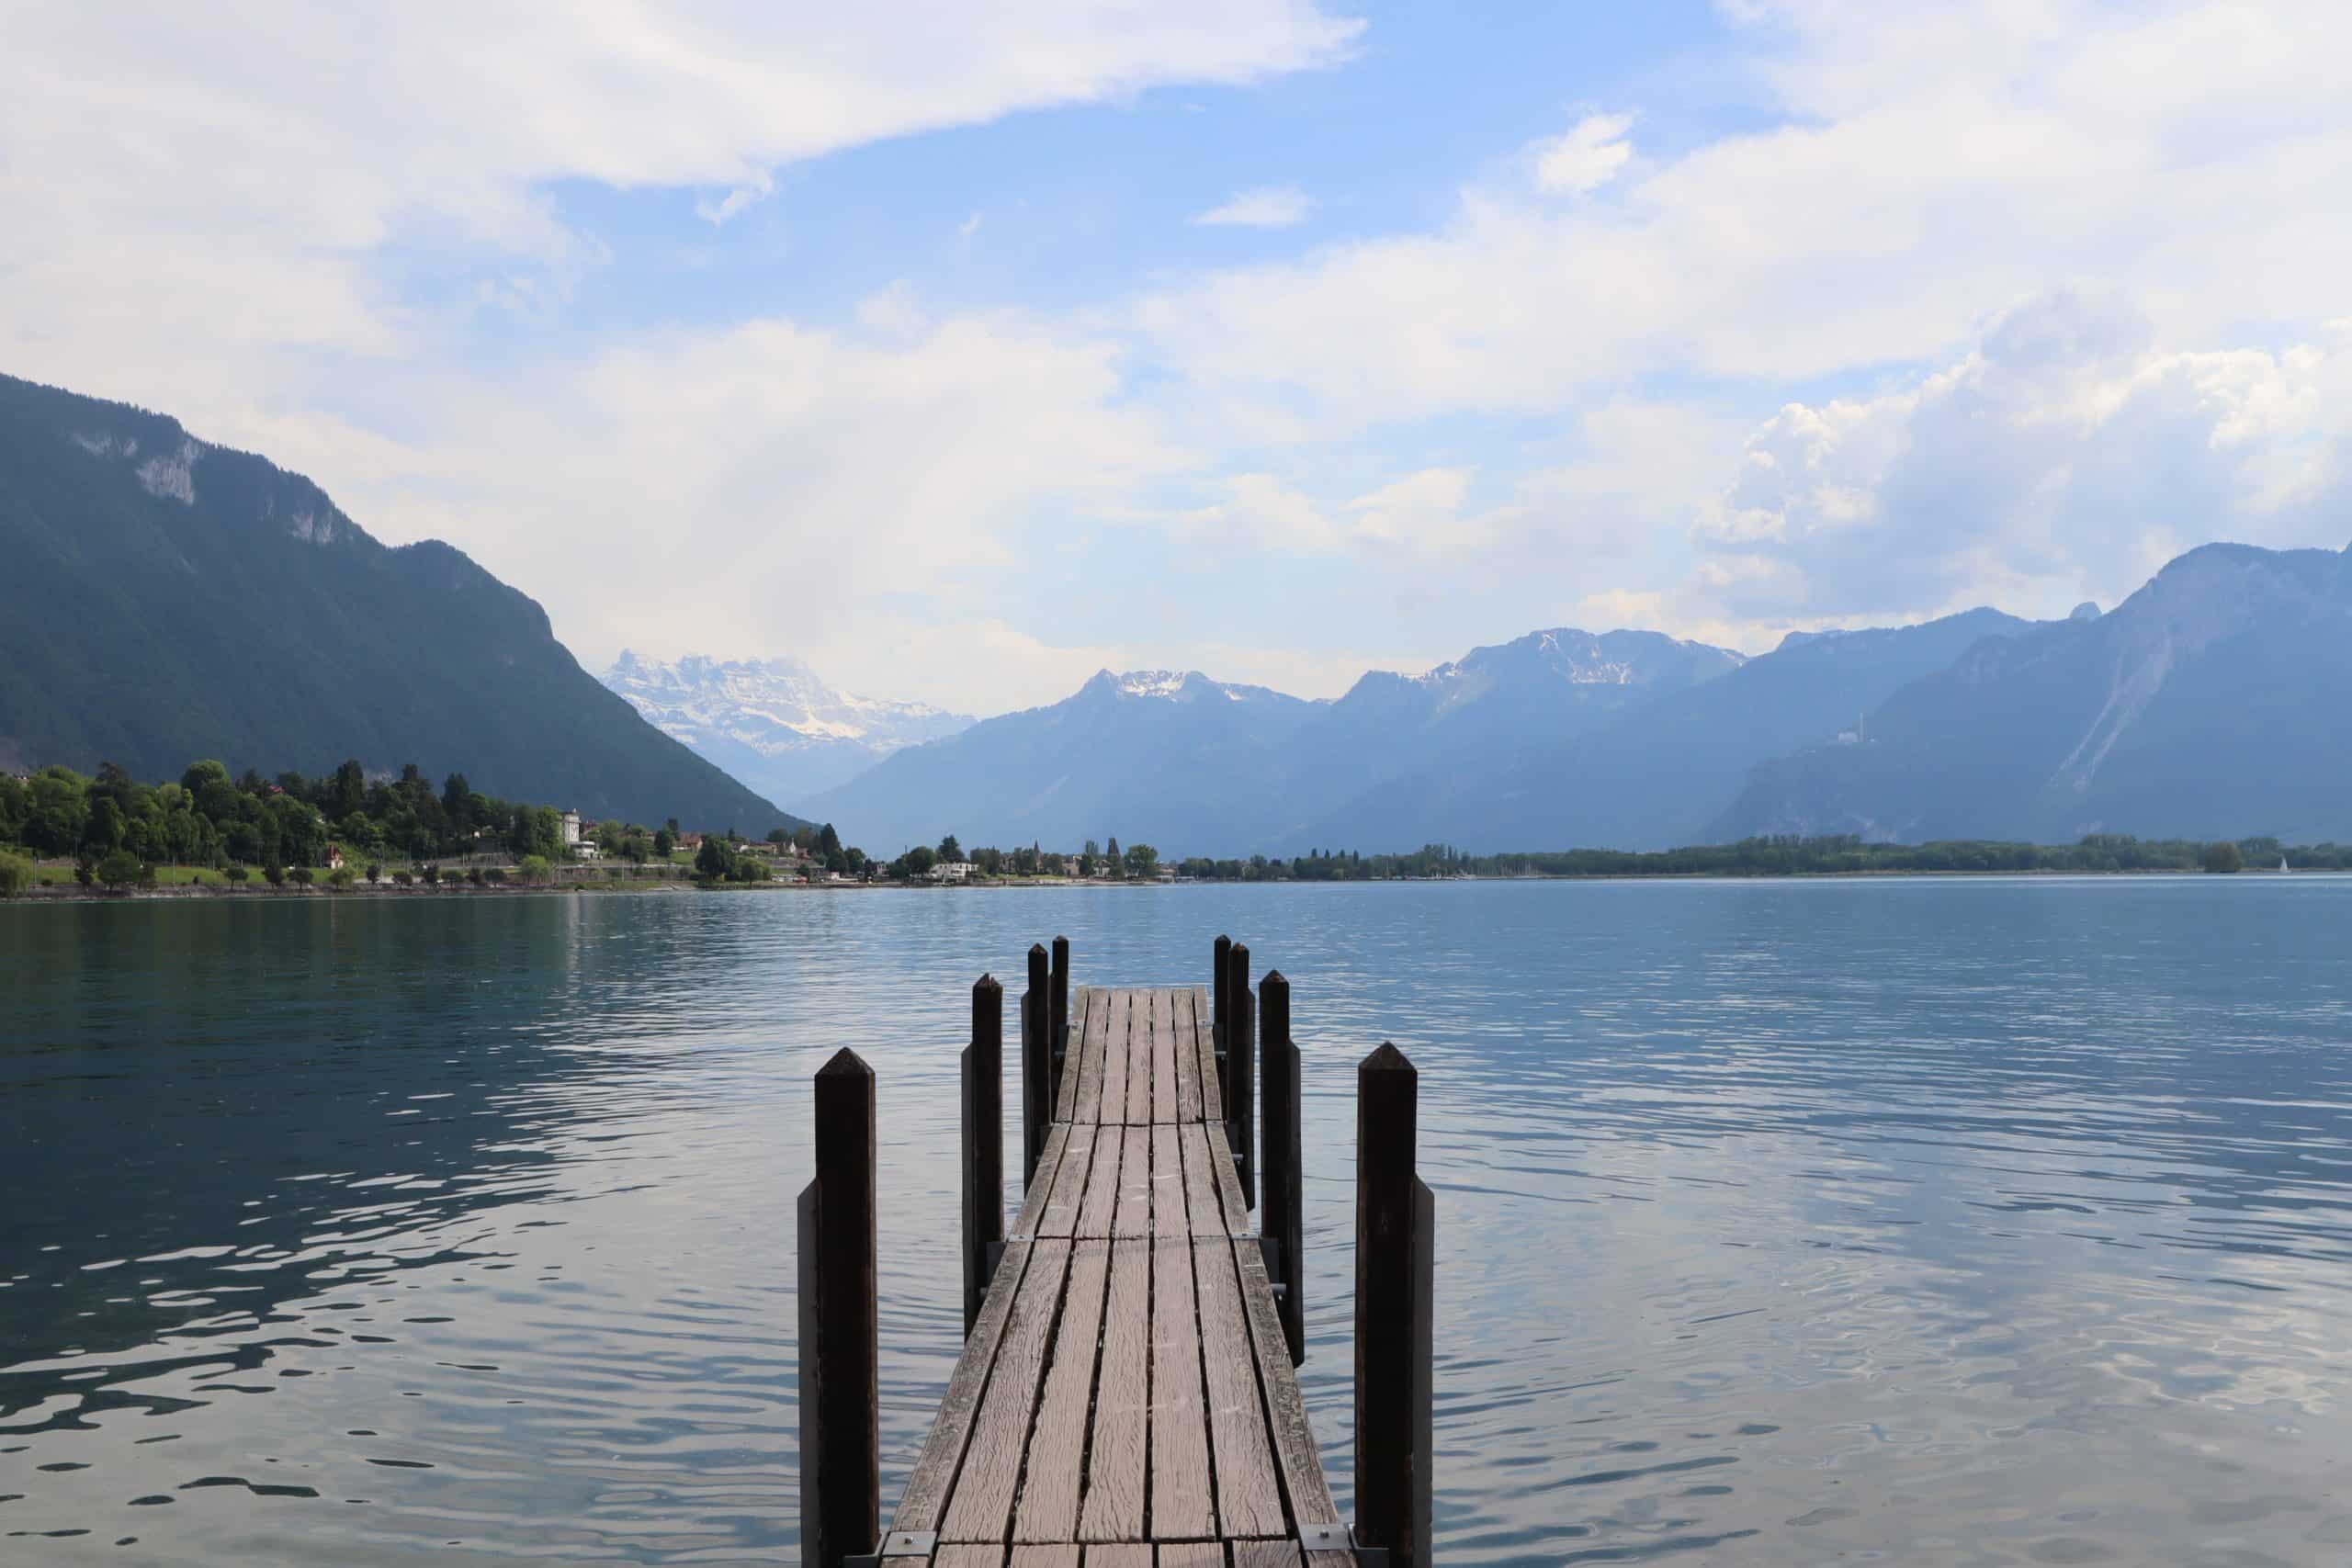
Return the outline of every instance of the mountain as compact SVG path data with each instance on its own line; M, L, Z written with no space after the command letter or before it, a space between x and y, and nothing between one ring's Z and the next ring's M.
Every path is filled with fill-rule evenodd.
M1772 652L1737 663L1712 680L1688 682L1622 708L1581 731L1532 723L1476 749L1450 749L1338 807L1284 843L1287 850L1316 845L1391 849L1442 840L1477 852L1514 849L1587 847L1649 849L1702 841L1757 765L1855 727L1861 715L1917 677L1943 669L1984 638L2013 636L2032 625L1991 609L1978 609L1916 626L1789 636Z
M1087 838L1150 843L1169 857L1231 848L1266 811L1269 778L1283 762L1283 748L1326 706L1258 687L1213 681L1197 672L1146 671L1114 674L1106 669L1061 703L986 719L948 739L899 750L842 787L810 797L801 807L874 854L888 856L953 831L967 845L1042 843L1074 850Z
M474 787L503 797L574 807L587 814L760 831L794 819L641 718L576 664L537 604L439 541L389 548L369 536L314 484L258 457L208 446L163 415L0 376L0 551L17 588L0 622L0 767L119 762L141 778L175 778L195 759L322 773L349 757L389 770L408 761L466 773Z
M2210 545L2179 557L2116 608L1976 645L1949 669L1907 683L1872 713L1862 740L1811 748L1761 768L1714 825L1717 838L1758 832L1857 832L1874 839L2005 838L2065 842L2093 832L2206 838L2269 834L2303 842L2352 837L2352 557L2327 550L2273 551L2238 545Z
M1647 632L1554 628L1471 653L1420 675L1370 672L1337 702L1308 702L1193 673L1102 671L1066 702L984 722L951 740L905 750L840 790L805 803L870 849L929 841L952 829L968 843L1079 845L1086 837L1150 842L1166 856L1245 853L1275 847L1365 792L1438 756L1490 757L1525 744L1526 736L1583 734L1622 713L1739 668L1740 655Z
M649 722L771 799L789 804L842 784L861 771L907 745L945 738L970 727L974 719L922 705L865 698L835 691L797 660L720 661L695 655L670 663L644 660L626 649L599 680L628 701Z

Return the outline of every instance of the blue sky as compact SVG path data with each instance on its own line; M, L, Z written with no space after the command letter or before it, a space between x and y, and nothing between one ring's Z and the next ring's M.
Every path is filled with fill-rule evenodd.
M1007 0L987 7L408 6L22 13L0 79L0 369L167 410L199 434L311 474L381 538L447 537L543 602L578 655L797 655L848 689L986 712L1056 698L1097 667L1180 666L1329 695L1370 664L1414 669L1544 626L1645 626L1757 650L1792 628L1912 619L1988 602L2032 615L2127 593L2172 552L2211 537L2340 547L2352 534L2352 120L2339 88L2352 38L2337 6L1740 0L1724 5L1375 6L1235 0L1158 8Z

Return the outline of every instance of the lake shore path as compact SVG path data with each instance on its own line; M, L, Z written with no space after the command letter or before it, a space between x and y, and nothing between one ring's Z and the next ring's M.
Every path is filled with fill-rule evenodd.
M973 988L973 1039L963 1054L961 1255L966 1345L888 1529L879 1529L875 1075L853 1051L840 1051L815 1077L816 1175L798 1200L802 1562L821 1568L1415 1568L1430 1563L1433 1201L1414 1170L1417 1075L1394 1044L1382 1044L1359 1065L1355 1323L1356 1521L1341 1520L1322 1468L1294 1369L1306 1356L1298 1048L1291 1034L1288 981L1270 972L1252 996L1247 947L1216 938L1209 987L1070 987L1068 940L1030 949L1015 1066L1024 1199L1007 1226L1003 1193L1003 988L987 975Z

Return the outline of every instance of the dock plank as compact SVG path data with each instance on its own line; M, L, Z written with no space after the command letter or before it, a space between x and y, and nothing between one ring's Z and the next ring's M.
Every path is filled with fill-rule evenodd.
M1336 1522L1339 1518L1307 1418L1257 1240L1244 1239L1230 1243L1261 1387L1265 1393L1271 1438L1292 1513L1292 1526ZM1306 1552L1307 1568L1352 1568L1352 1554L1345 1551Z
M1120 1544L1090 1546L1086 1551L1086 1568L1152 1568L1152 1549L1149 1545Z
M1194 1018L1194 1039L1202 1086L1204 1121L1220 1124L1225 1119L1222 1089L1217 1074L1214 1032L1214 1007L1205 987L1193 987L1193 1003Z
M1156 1240L1187 1240L1193 1233L1188 1197L1184 1183L1179 1128L1164 1124L1144 1129L1150 1140L1151 1179L1151 1234Z
M1001 1541L1006 1539L1056 1314L1072 1247L1067 1241L1035 1242L1031 1263L1018 1288L961 1472L958 1476L939 1533L948 1542Z
M1164 1544L1158 1548L1158 1568L1226 1568L1225 1548L1222 1543L1212 1541Z
M1162 1122L1182 1122L1175 1070L1177 1042L1174 990L1161 989L1152 993L1153 1022L1150 1049L1154 1119Z
M1189 988L1170 992L1171 1005L1177 1121L1196 1122L1203 1118L1193 993Z
M932 1560L933 1568L1003 1568L1005 1558L1004 1547L994 1543L983 1544L964 1543L942 1546Z
M1080 1568L1080 1549L1077 1544L1037 1545L1017 1545L1012 1551L1010 1568Z
M1133 991L1128 994L1132 1009L1127 1057L1125 1120L1130 1123L1149 1124L1152 1121L1150 1046L1151 1039L1150 1016L1151 992Z
M1104 1042L1110 1024L1110 997L1106 990L1091 987L1087 992L1087 1005L1084 1016L1084 1047L1080 1059L1080 1089L1073 1106L1071 1120L1080 1122L1099 1122L1102 1085Z
M1075 1538L1098 1357L1098 1347L1111 1256L1108 1241L1080 1241L1073 1250L1058 1327L1054 1337L1051 1361L1030 1445L1012 1537L1015 1542L1068 1542Z
M1055 1178L1067 1147L1073 1134L1069 1126L1057 1123L1049 1129L1036 1168L1024 1192L1023 1201L1007 1235L1034 1238L1044 1217Z
M1139 1240L1114 1242L1080 1535L1086 1541L1131 1541L1142 1538L1145 1524L1151 1244Z
M1284 1531L1285 1521L1252 1348L1242 1312L1231 1244L1219 1241L1195 1245L1194 1270L1219 1519L1223 1531L1232 1536L1273 1537Z
M1126 1122L1128 1037L1132 1023L1133 992L1118 990L1110 993L1103 1040L1104 1062L1097 1120L1107 1122Z
M1183 1241L1155 1241L1153 1247L1149 1535L1156 1540L1205 1537L1216 1532L1192 1247Z
M1138 1239L1150 1235L1153 1190L1149 1128L1121 1126L1104 1129L1121 1137L1122 1152L1112 1234L1119 1239Z
M1221 1125L1204 1125L1200 1128L1199 1150L1210 1157L1204 1160L1205 1173L1214 1184L1216 1208L1222 1216L1221 1224L1229 1235L1246 1235L1250 1228L1248 1205L1227 1135Z
M1084 1239L1106 1238L1114 1235L1114 1222L1121 1190L1120 1176L1125 1130L1120 1126L1110 1125L1077 1130L1080 1134L1092 1131L1094 1150L1085 1194L1077 1220L1074 1236Z
M1081 1072L1085 1007L1085 988L1073 987L1070 994L1065 1060L1061 1069L1054 1115L1054 1121L1068 1122L1075 1120L1075 1103Z
M1073 1235L1087 1187L1097 1140L1083 1126L1065 1128L1065 1146L1048 1190L1049 1195L1040 1215L1035 1234L1041 1238L1069 1238Z

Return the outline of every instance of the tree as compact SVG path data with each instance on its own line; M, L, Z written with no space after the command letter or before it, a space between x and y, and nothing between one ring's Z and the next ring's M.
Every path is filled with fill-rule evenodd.
M2222 841L2207 845L2202 857L2203 870L2209 874L2235 874L2243 869L2243 858L2237 843L2231 841Z
M1156 875L1159 855L1154 847L1145 843L1136 843L1125 852L1125 863L1129 874L1139 879L1150 879Z
M379 862L370 861L365 868L366 878L372 885L379 884L382 874L382 865Z
M666 861L672 857L676 848L676 837L673 828L666 826L655 831L652 845L654 857Z
M126 850L118 849L107 853L99 859L95 869L95 875L97 881L109 888L119 891L127 889L138 881L141 868L140 859Z
M733 868L734 857L726 841L717 834L706 834L703 842L695 858L694 867L697 875L704 880L716 881L725 879Z
M516 873L526 885L538 886L548 881L551 874L551 863L545 857L534 854L523 857L517 863Z
M429 886L437 885L441 874L438 865L428 862L418 868L418 875L424 884Z
M24 856L0 852L0 898L15 898L33 886L37 875L34 863Z
M242 884L249 879L250 872L246 866L240 864L232 864L223 871L222 874L230 883Z
M824 859L829 864L842 853L843 846L833 826L827 822L820 829L815 841L817 853Z
M330 819L339 822L362 811L366 804L367 790L364 768L357 759L348 759L338 766L327 791L326 810Z
M287 868L274 855L264 863L264 878L274 887L282 887L287 879Z
M333 890L339 893L349 890L356 879L356 873L348 865L335 868L329 874L328 881Z
M1115 836L1107 840L1106 857L1110 870L1114 876L1119 874L1122 860L1120 849Z
M287 873L288 877L298 885L306 887L311 885L315 879L315 873L311 866L296 866L289 869Z
M950 833L944 837L935 852L938 862L959 863L965 858L956 835Z

